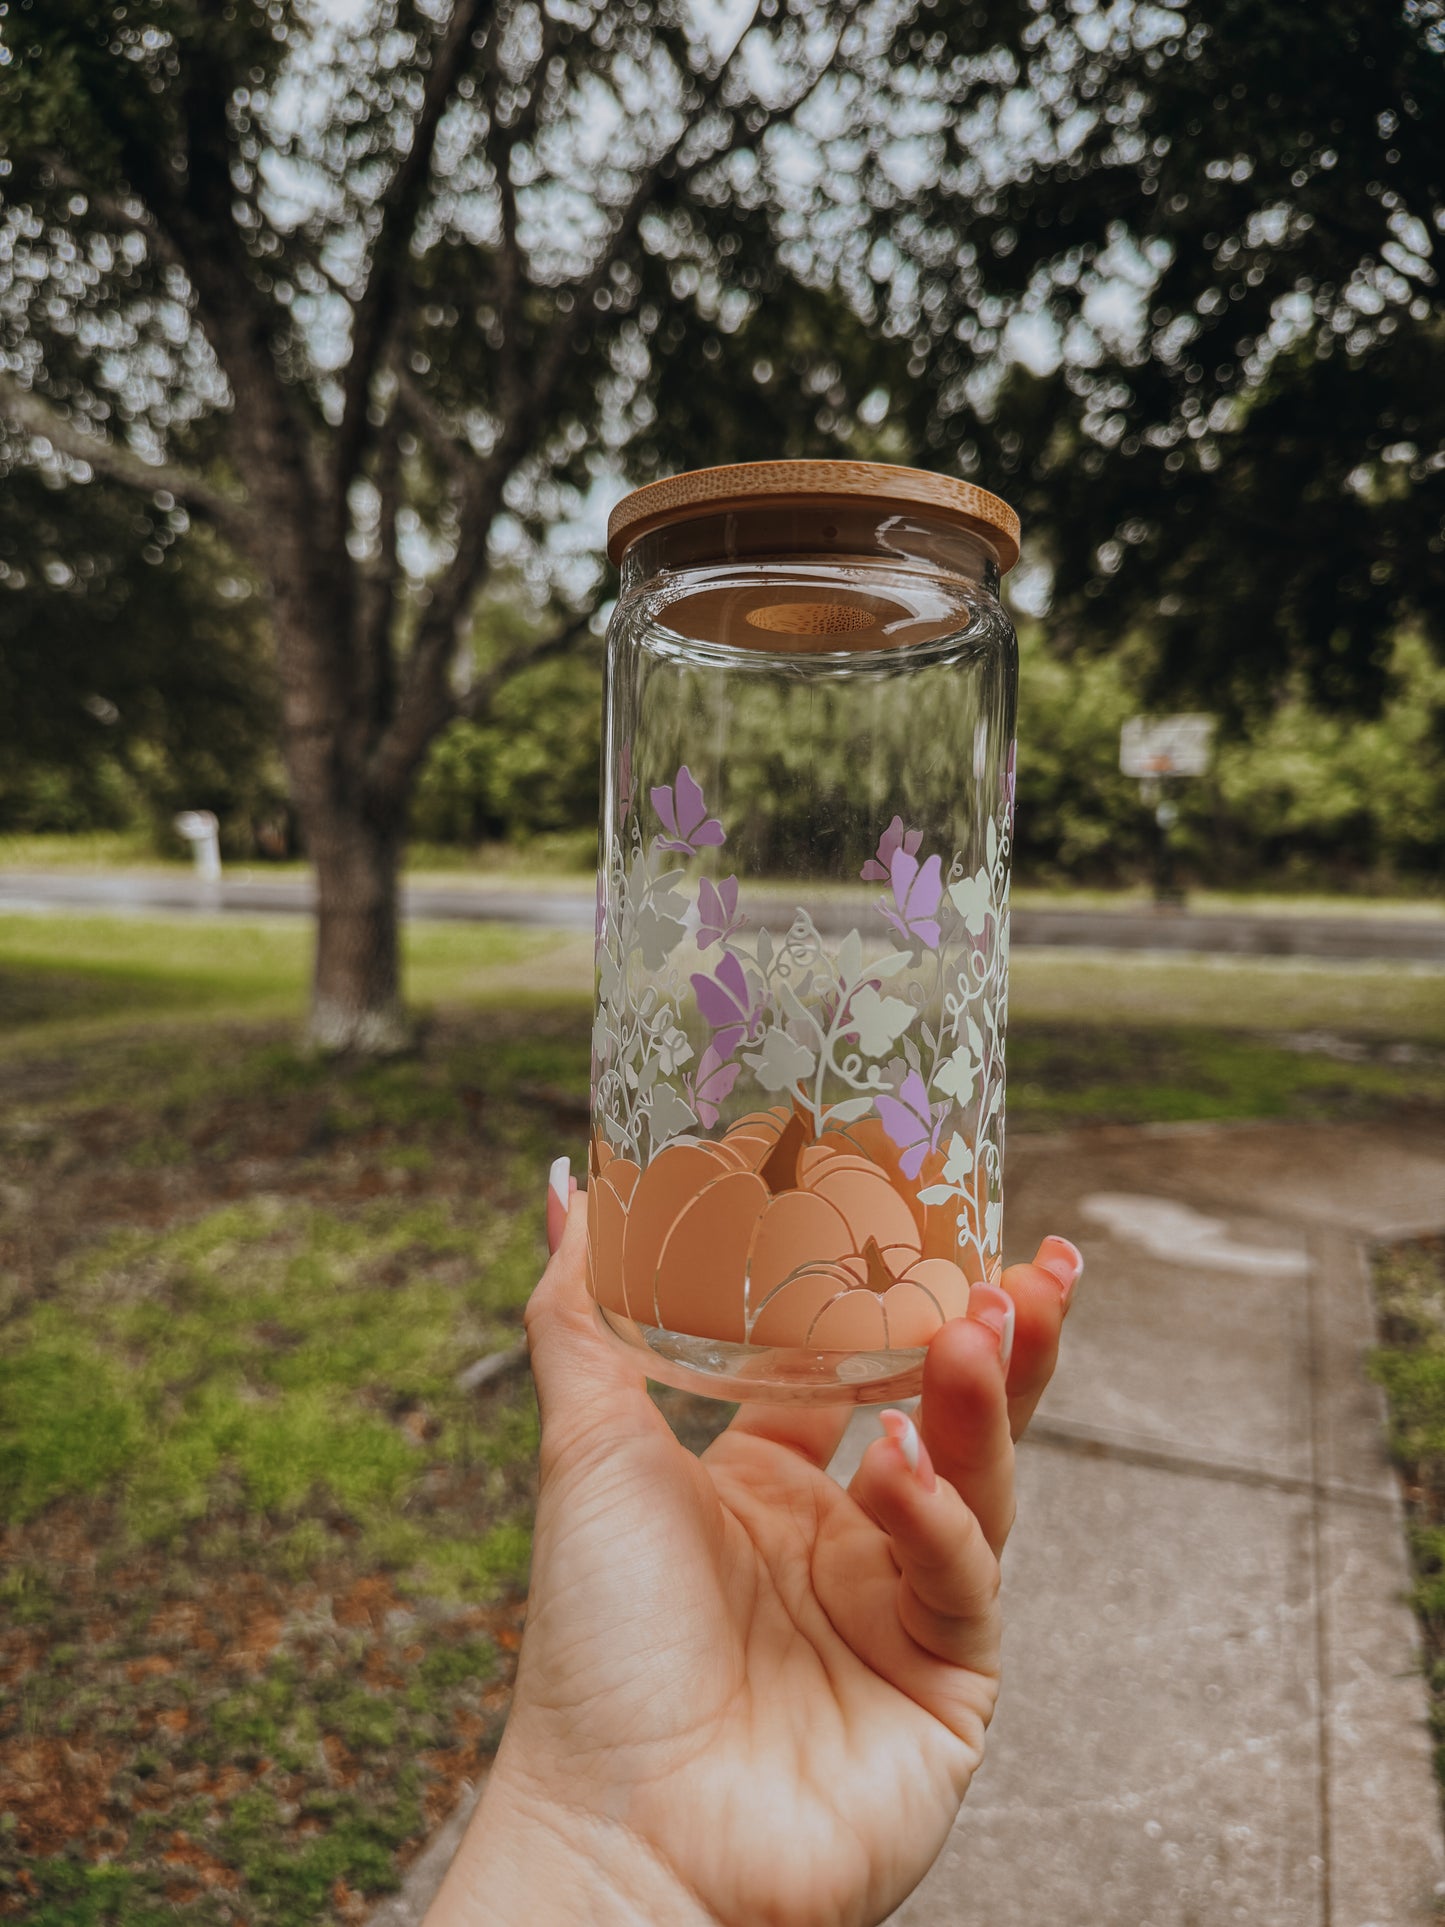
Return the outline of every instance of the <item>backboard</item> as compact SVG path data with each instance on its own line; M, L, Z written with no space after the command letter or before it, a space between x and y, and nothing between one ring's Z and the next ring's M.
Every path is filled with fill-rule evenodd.
M1129 719L1122 726L1120 742L1120 770L1126 775L1137 778L1200 775L1207 770L1216 718L1200 712L1158 717L1140 716Z

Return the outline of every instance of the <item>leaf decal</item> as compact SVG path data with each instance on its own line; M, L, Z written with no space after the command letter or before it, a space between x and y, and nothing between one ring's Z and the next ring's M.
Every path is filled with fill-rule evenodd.
M848 1025L857 1032L857 1042L867 1057L878 1058L898 1042L913 1019L913 1007L900 996L880 996L869 982L854 993L848 1008Z
M981 868L973 876L950 886L949 895L970 934L976 936L981 935L992 910L992 903L988 872Z
M815 1071L817 1059L813 1051L789 1037L785 1031L775 1028L766 1032L761 1050L755 1053L745 1053L744 1061L751 1069L762 1088L771 1093L779 1093L792 1090Z

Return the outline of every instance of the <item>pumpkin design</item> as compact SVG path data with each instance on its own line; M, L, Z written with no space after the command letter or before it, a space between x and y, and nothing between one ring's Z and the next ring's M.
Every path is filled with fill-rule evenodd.
M589 1283L599 1306L638 1323L730 1343L846 1351L924 1347L945 1320L965 1314L976 1265L961 1267L957 1197L945 1209L923 1205L916 1190L937 1181L944 1157L933 1151L914 1182L902 1173L897 1148L875 1117L816 1136L805 1111L780 1107L742 1117L718 1140L677 1139L642 1168L594 1139L588 1195Z

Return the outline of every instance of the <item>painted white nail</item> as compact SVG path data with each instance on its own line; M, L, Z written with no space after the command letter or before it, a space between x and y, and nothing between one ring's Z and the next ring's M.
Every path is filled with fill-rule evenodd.
M1015 1333L1016 1317L1016 1307L1011 1298L1008 1305L1000 1341L1000 1361L1002 1373L1006 1376L1010 1365Z
M569 1205L570 1157L563 1156L556 1159L550 1167L548 1182L550 1188L565 1212Z
M915 1424L909 1414L891 1409L880 1415L885 1429L899 1446L910 1471L916 1472L919 1464L920 1438Z

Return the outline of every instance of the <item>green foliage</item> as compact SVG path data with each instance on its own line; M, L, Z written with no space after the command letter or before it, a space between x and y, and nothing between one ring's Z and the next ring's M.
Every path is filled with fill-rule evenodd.
M1403 882L1415 887L1437 881L1445 867L1445 671L1419 636L1409 632L1395 641L1382 707L1375 717L1349 716L1313 703L1299 678L1278 703L1256 708L1235 731L1222 733L1209 776L1170 786L1180 817L1171 837L1184 875L1227 888L1254 880ZM1147 874L1154 832L1137 783L1118 770L1119 726L1145 706L1141 694L1153 682L1153 650L1135 638L1107 656L1061 660L1026 626L1021 660L1017 859L1022 879L1124 881Z
M521 842L548 831L592 828L597 820L601 714L601 669L598 660L570 657L524 670L503 686L485 723L455 722L435 742L418 778L410 811L413 834L430 841L469 843L509 837Z
M1304 12L1291 0L1208 0L1134 11L1102 33L1097 12L1043 2L1022 24L1002 20L1020 118L1034 129L1013 139L977 100L976 67L964 59L930 73L941 121L974 115L1001 151L965 157L924 194L888 195L883 152L862 190L910 267L915 380L891 397L917 451L944 451L1011 499L1055 572L1054 621L1076 647L1095 649L1144 624L1161 644L1151 698L1182 693L1242 712L1298 673L1316 701L1348 709L1380 698L1395 634L1417 627L1438 657L1445 642L1445 286L1437 261L1445 188L1445 73L1439 7L1329 0ZM975 0L945 0L928 15L939 45L957 49L981 24ZM1030 316L1028 364L989 368L1015 316Z
M184 518L105 484L58 490L24 467L6 476L0 517L0 832L113 829L144 821L160 848L178 848L169 820L180 807L213 809L222 820L232 850L250 850L258 829L284 811L284 791L275 748L276 698L267 627L252 588L204 530L187 531Z

